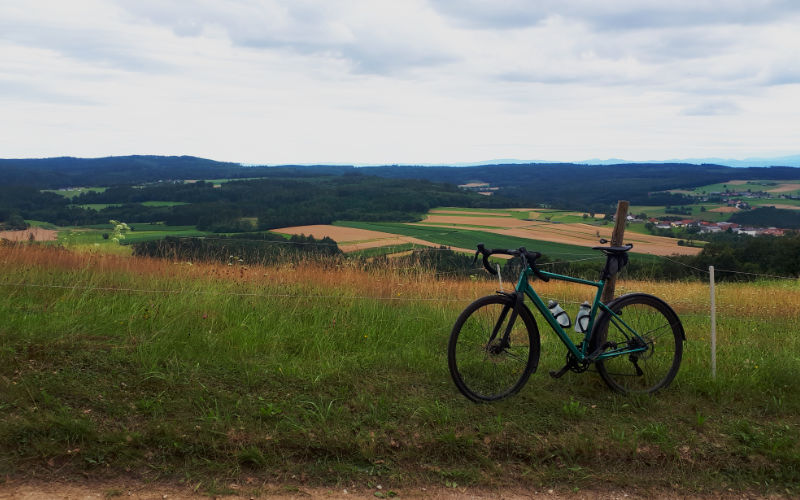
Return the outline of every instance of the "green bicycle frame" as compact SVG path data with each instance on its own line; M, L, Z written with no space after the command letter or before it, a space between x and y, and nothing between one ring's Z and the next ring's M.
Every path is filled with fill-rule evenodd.
M623 321L621 317L615 313L601 301L602 294L606 284L603 280L592 281L544 271L538 271L543 275L552 279L596 287L597 291L591 308L588 325L580 348L576 345L551 313L549 309L530 284L529 277L534 274L531 268L527 267L520 275L519 280L515 288L516 292L525 294L533 303L570 352L580 361L584 361L591 353L587 353L598 309L610 315L610 321L625 328L620 330L627 333L631 336L641 339L638 333ZM645 346L635 348L622 348L603 353L592 360L597 361L626 354L645 351Z

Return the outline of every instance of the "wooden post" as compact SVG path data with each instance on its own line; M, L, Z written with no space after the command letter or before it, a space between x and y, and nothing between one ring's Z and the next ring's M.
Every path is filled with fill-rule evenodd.
M618 203L615 219L615 224L610 242L611 246L622 246L626 225L629 206L629 202L621 199ZM606 304L614 298L616 276L611 276L605 285L601 301Z
M715 289L715 283L714 266L709 266L710 284L710 304L711 310L710 309L711 332L711 371L712 379L716 379L716 312Z

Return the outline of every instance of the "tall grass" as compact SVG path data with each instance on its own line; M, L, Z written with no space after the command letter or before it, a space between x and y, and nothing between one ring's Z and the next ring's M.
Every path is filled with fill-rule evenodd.
M798 446L800 343L795 331L800 295L796 282L720 285L718 377L712 381L709 368L708 288L699 283L621 282L617 289L651 292L674 304L685 325L688 339L682 367L672 387L653 397L631 398L611 394L594 373L570 374L556 381L545 374L563 364L564 349L540 321L543 349L539 371L517 397L491 405L474 405L458 394L447 374L445 349L449 330L459 311L471 300L499 288L496 281L438 279L427 270L365 270L354 264L313 261L270 267L174 262L29 246L0 246L0 411L0 474L36 475L130 473L145 477L181 477L205 484L251 477L269 480L341 483L379 479L387 484L421 481L484 486L512 484L589 487L600 483L634 488L675 487L688 491L722 488L797 493L800 465ZM592 289L552 282L535 285L542 295L559 299L573 316L579 302L591 297Z

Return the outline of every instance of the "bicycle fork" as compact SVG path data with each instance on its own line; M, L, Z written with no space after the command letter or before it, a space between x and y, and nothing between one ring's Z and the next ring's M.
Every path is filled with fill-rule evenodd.
M515 322L519 314L518 311L522 306L523 298L521 292L508 293L500 292L504 295L514 298L514 305L505 305L494 326L492 333L484 349L491 354L499 354L510 346L509 339ZM507 323L502 337L498 343L493 344L508 314L511 309L511 316Z

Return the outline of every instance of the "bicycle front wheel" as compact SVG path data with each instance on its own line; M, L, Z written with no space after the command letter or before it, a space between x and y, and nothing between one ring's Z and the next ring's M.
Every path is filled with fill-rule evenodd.
M468 398L476 402L481 402L498 400L518 392L538 365L540 348L538 330L529 309L522 304L517 304L514 296L494 295L480 298L468 306L461 314L453 327L448 346L448 362L451 375L459 391Z
M608 314L604 314L600 317L592 339L592 351L599 346L606 345L605 352L621 351L645 348L641 352L623 354L596 362L598 372L609 387L620 393L653 393L669 385L676 375L681 364L684 335L684 331L679 318L669 305L656 297L646 294L636 293L620 297L608 305L620 318L614 318ZM631 328L638 336L631 333Z

